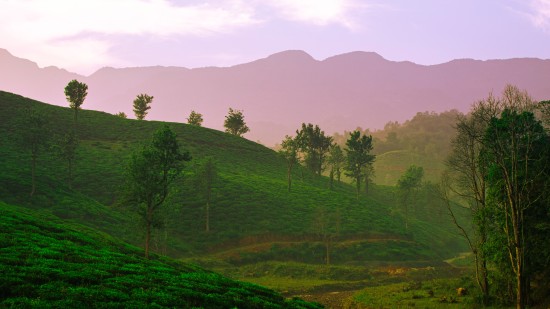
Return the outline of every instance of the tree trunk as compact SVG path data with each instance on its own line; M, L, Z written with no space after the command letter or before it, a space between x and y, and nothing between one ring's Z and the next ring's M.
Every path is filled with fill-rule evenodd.
M335 170L331 169L330 174L330 190L333 190L334 175L334 171Z
M480 245L478 246L479 262L479 277L478 279L481 283L481 288L483 299L483 304L488 306L489 302L489 285L488 276L487 261L483 252L479 253L480 247L486 243L487 239L486 231L485 230L485 226L487 225L486 220L483 220L483 229L480 236Z
M523 262L522 252L522 248L518 245L516 245L516 266L517 270L516 275L516 283L517 287L516 296L516 308L521 309L525 308L525 298L526 294L525 292Z
M326 249L326 265L330 265L330 236L327 236L325 241Z
M205 231L208 233L210 231L209 224L209 204L210 204L209 200L207 200L206 207L206 226Z
M151 234L152 212L152 208L148 206L147 208L146 221L146 231L145 250L145 258L148 259L149 259L149 254L150 240Z
M72 188L72 160L69 160L68 165L69 170L68 185L71 190Z
M34 153L32 156L32 165L31 169L32 179L32 186L30 194L31 198L34 195L35 191L35 178L36 160L36 156Z
M292 168L289 164L287 171L288 185L288 192L291 192L291 172Z
M405 202L405 227L407 231L408 229L408 204L409 203Z
M357 196L356 197L358 201L360 196L361 181L361 177L357 177L356 182L356 194Z

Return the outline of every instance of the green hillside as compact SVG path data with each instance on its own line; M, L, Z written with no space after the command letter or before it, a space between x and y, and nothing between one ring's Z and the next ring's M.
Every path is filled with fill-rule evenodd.
M155 257L151 260L143 260L141 250L113 238L108 235L77 224L69 224L43 211L32 211L0 202L0 274L0 307L31 308L122 308L161 308L165 307L190 308L194 307L215 308L315 308L319 306L296 299L286 300L275 292L253 284L237 282L217 274L192 266L182 264L166 258Z
M336 248L333 261L338 263L359 262L370 259L395 260L439 260L465 250L464 244L448 222L436 216L423 215L441 211L441 206L426 202L418 210L418 215L412 219L410 229L405 231L403 218L395 201L393 187L374 186L370 194L356 201L352 186L340 184L333 190L328 190L328 180L296 168L293 174L294 179L292 192L287 192L285 162L273 151L259 144L215 130L176 123L169 123L170 128L175 132L182 147L190 152L194 159L188 166L183 178L172 188L172 193L159 214L160 225L154 234L152 250L176 257L194 257L217 254L235 262L255 261L268 259L320 263L324 261L322 234L330 231ZM0 201L46 211L60 218L94 227L135 245L142 246L143 230L142 223L131 205L124 205L120 200L120 190L124 181L124 170L129 154L143 142L147 141L164 122L128 120L100 112L85 110L79 111L78 132L80 140L74 173L75 177L72 189L67 188L67 164L57 157L53 151L44 151L37 164L37 193L30 199L30 155L18 141L20 133L25 129L23 121L26 109L31 107L45 115L53 140L72 126L73 113L70 109L49 105L0 91L0 169ZM215 188L211 208L210 233L204 232L204 202L194 186L194 164L207 156L214 156L220 176ZM263 250L246 251L246 245L265 243ZM319 230L319 222L324 222L325 232ZM377 246L373 245L371 239L378 239ZM223 253L233 249L232 255Z

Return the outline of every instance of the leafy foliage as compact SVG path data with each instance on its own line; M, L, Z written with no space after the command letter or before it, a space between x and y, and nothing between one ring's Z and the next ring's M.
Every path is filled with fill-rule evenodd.
M296 131L296 139L299 149L302 153L304 165L314 173L321 175L325 167L325 163L326 156L332 144L332 138L325 135L324 131L321 130L318 125L308 124L302 123L301 129Z
M169 192L169 188L172 183L180 174L183 168L182 162L191 160L189 153L181 153L175 135L166 124L154 134L152 142L148 145L143 146L141 150L133 153L128 165L126 183L126 193L129 201L141 207L145 207L142 211L142 215L146 223L146 235L145 256L149 257L149 245L154 212L163 204L167 197Z
M198 126L202 126L203 119L202 114L198 113L193 110L187 119L188 124Z
M281 144L281 148L278 153L284 158L287 163L288 192L292 191L291 190L292 176L292 170L294 166L300 162L298 154L298 141L294 138L287 135Z
M122 307L189 308L193 307L216 308L317 308L321 306L296 299L286 300L275 292L253 284L237 282L212 272L157 256L145 261L140 250L96 231L76 224L67 224L52 216L39 211L30 211L0 202L0 230L0 269L2 276L0 283L0 307L100 307L117 308Z
M116 114L117 117L118 115L118 117L126 119L127 117L126 113L122 112L120 112Z
M229 110L228 115L225 116L224 127L226 128L225 131L226 132L239 137L246 133L250 130L246 124L244 120L244 116L242 111L238 110L234 110L230 107Z
M79 82L76 80L71 80L65 88L64 91L67 100L70 104L70 108L74 110L74 121L77 122L78 111L83 103L87 95L88 86L84 83Z
M424 176L424 171L422 167L411 165L398 181L397 183L397 187L399 190L400 200L405 209L405 225L408 230L408 220L409 216L408 211L410 206L414 205L416 201L416 196L418 191L422 184L423 174Z
M133 102L133 110L137 119L139 120L143 120L146 116L148 114L148 110L152 108L151 107L150 105L153 101L154 97L147 94L139 94Z
M361 180L366 176L366 166L372 164L376 157L370 153L373 149L372 142L372 136L362 135L360 131L356 130L350 134L350 136L346 143L346 166L344 167L347 172L346 175L354 179L356 183L356 189L357 199L359 196L361 185Z
M517 309L526 307L535 294L548 294L548 284L536 279L546 276L550 251L542 248L548 248L549 230L544 222L549 222L548 193L550 166L549 136L540 120L534 116L538 109L544 109L543 105L535 103L525 91L521 91L516 87L508 85L499 99L491 96L475 105L469 119L460 121L457 127L459 133L453 143L454 150L448 164L452 169L450 175L456 180L451 185L455 192L462 196L472 209L472 223L475 227L476 234L473 241L462 227L462 234L467 237L476 259L476 265L478 282L483 294L483 301L487 302L490 298L497 299L501 305L515 302ZM531 292L535 286L536 293ZM544 110L540 113L544 118Z

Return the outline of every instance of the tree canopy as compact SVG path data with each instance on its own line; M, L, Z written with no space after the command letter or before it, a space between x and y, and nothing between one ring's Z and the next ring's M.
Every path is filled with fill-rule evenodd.
M137 119L139 120L143 120L146 116L148 114L148 110L151 109L150 105L153 101L154 97L147 94L139 94L133 102L133 110Z
M230 107L229 110L228 115L225 116L224 126L226 129L224 131L233 135L240 136L250 131L249 127L245 124L243 112L239 110L234 110Z
M299 163L298 150L298 144L295 138L293 138L287 135L281 144L281 149L277 152L286 160L287 164L287 171L288 189L289 193L291 190L292 176L292 170L295 164Z
M298 148L302 153L304 162L306 167L318 175L321 175L324 169L326 164L325 160L331 145L332 145L332 137L326 136L324 131L322 131L318 125L309 124L302 123L301 129L296 131L296 140L298 144Z
M139 207L140 213L145 221L146 227L145 255L148 259L151 231L151 227L154 222L154 213L164 202L169 192L170 185L181 173L183 169L183 162L191 160L191 158L188 152L181 152L175 133L166 125L154 133L152 141L133 153L128 163L127 169L126 186L126 195L129 202Z
M198 113L193 110L187 119L188 123L189 124L197 126L202 126L203 119L202 114Z
M345 147L347 162L344 168L347 172L346 175L354 179L356 183L357 197L358 199L359 197L361 185L361 181L365 176L366 169L365 168L368 164L372 164L375 159L375 155L371 154L373 148L372 143L372 136L362 135L360 131L357 130L353 132L352 131L346 143L346 149Z
M76 80L71 80L65 88L64 91L67 100L70 104L70 108L74 110L74 118L75 122L77 121L78 111L83 103L87 95L88 86L84 83L79 82Z

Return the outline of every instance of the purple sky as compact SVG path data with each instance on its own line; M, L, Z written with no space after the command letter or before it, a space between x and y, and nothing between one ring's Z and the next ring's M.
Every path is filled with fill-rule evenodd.
M89 74L104 66L122 67L159 65L192 67L215 66L227 66L251 61L283 50L294 49L304 50L319 60L338 54L359 50L376 52L390 60L407 60L422 64L436 64L459 58L490 59L525 57L550 58L550 0L410 0L394 1L352 0L223 0L206 1L188 0L22 0L0 0L0 48L8 49L14 55L37 62L41 67L53 65L83 74Z

